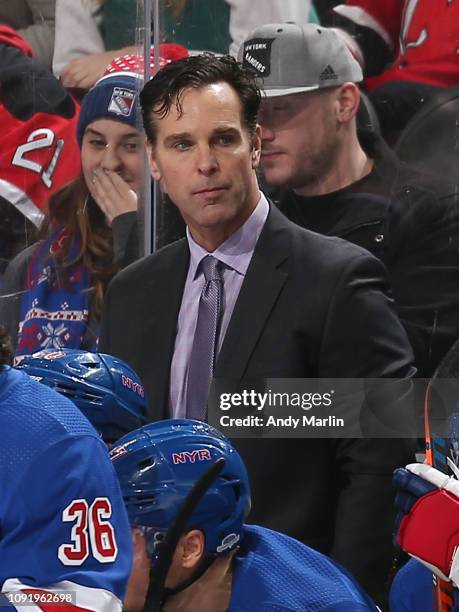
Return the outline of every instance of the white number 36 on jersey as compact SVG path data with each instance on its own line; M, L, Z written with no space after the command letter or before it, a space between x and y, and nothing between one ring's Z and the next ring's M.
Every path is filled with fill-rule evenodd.
M79 566L84 563L90 554L100 563L112 562L116 559L118 552L115 536L114 529L109 520L112 514L112 507L109 499L105 497L99 497L94 500L90 506L85 499L75 499L66 507L62 514L62 521L67 522L76 522L71 531L71 538L72 542L60 545L58 549L58 558L65 565Z

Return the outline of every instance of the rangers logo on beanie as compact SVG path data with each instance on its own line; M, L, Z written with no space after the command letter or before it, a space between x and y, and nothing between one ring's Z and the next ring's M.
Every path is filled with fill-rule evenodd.
M126 116L130 115L134 106L136 92L131 90L114 87L108 110L117 114Z
M77 127L77 137L80 147L87 125L99 119L111 119L123 122L137 128L141 125L138 111L138 95L143 83L139 74L127 72L114 72L102 77L86 95L83 100Z

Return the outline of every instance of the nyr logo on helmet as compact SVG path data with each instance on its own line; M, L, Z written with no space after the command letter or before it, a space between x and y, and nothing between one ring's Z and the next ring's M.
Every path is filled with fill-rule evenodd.
M172 461L175 465L180 464L190 463L194 463L198 461L211 461L212 459L211 455L209 450L205 449L198 449L200 450L189 451L185 451L174 453L172 453Z
M127 117L130 116L134 105L136 95L136 91L119 87L115 87L112 94L108 108L108 112L110 112Z
M129 377L124 375L121 375L121 381L123 386L131 390L141 397L144 398L145 394L144 389L142 385L136 382Z

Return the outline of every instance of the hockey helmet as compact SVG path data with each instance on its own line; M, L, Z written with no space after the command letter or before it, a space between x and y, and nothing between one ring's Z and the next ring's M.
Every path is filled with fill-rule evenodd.
M128 432L145 424L147 403L144 388L138 376L126 363L112 356L100 353L93 353L75 349L46 349L25 357L17 366L36 380L54 389L61 394L73 401L100 434L106 443L112 443Z
M250 487L245 466L237 451L219 431L200 421L170 419L149 424L121 438L110 453L121 486L121 490L132 526L150 528L154 541L159 541L171 526L197 481L220 459L224 459L224 465L217 477L207 489L186 521L185 528L190 529L195 528L204 531L206 554L221 555L234 549L241 539L242 527L250 509ZM156 551L149 549L150 556L154 557Z

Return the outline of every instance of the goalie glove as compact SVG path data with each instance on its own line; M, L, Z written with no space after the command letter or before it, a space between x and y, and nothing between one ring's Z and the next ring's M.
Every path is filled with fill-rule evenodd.
M396 498L396 506L402 513L396 541L405 551L429 568L434 574L447 581L451 580L456 587L459 583L459 482L426 464L410 464L404 469L397 469L394 473L394 483L399 491Z

